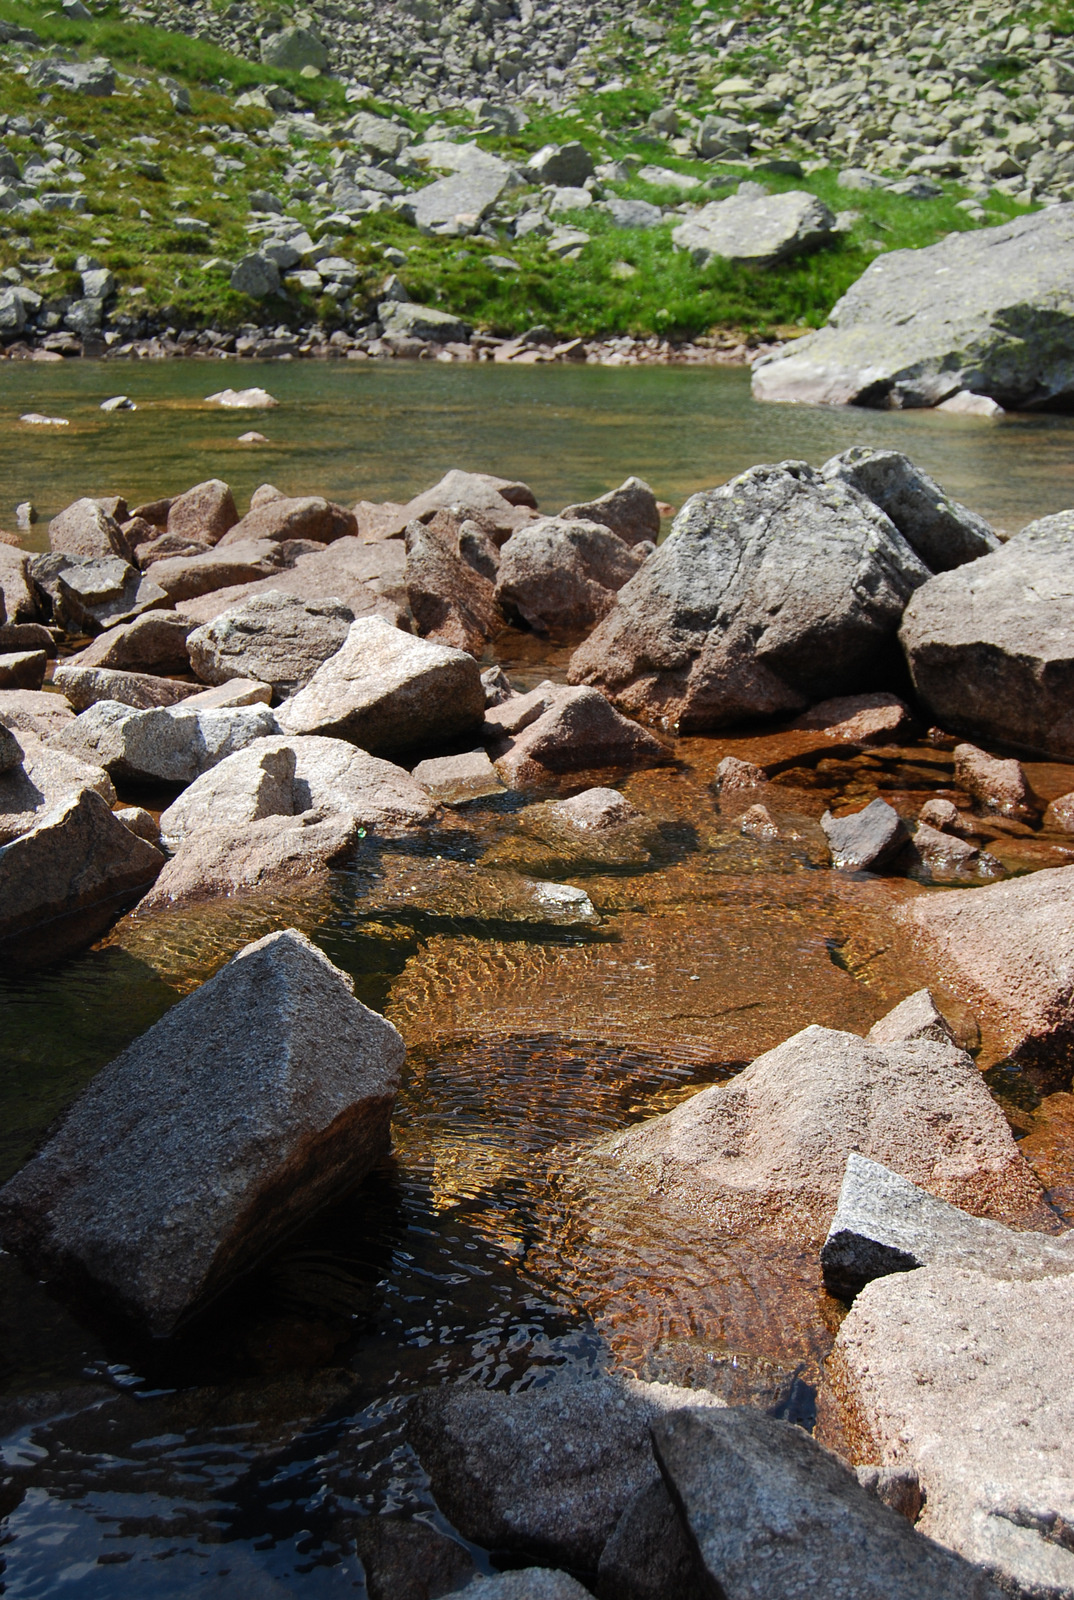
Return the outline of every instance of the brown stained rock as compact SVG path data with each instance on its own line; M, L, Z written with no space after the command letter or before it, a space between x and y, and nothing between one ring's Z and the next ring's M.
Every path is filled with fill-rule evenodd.
M496 768L510 788L545 782L550 774L610 767L629 769L664 764L672 759L667 747L655 736L615 710L602 694L592 689L557 686L550 704L529 721L501 748L494 750ZM507 711L516 701L492 711Z
M600 1375L509 1393L469 1384L422 1390L407 1406L406 1435L427 1474L440 1509L464 1536L488 1548L508 1552L515 1559L556 1563L581 1571L595 1572L602 1551L628 1504L659 1479L649 1437L650 1424L662 1414L688 1403L717 1408L724 1404L715 1395Z
M182 535L161 534L147 523L141 525L150 531L148 536L134 545L134 562L144 570L157 561L173 558L187 558L210 553L214 547L209 542L187 538Z
M504 788L485 750L479 749L452 756L431 758L419 763L413 768L411 776L435 801L453 806L466 803L472 800L502 793Z
M8 625L40 621L40 611L34 588L31 571L31 559L28 553L0 544L0 606Z
M140 519L162 530L166 528L170 509L176 497L164 497L151 502L143 503L130 509L130 519Z
M885 670L907 599L928 577L927 569L881 512L844 484L828 483L803 462L756 466L719 488L692 496L679 514L667 538L619 593L616 604L571 659L569 680L599 687L625 711L686 734L764 717L797 714L810 702L849 692Z
M405 532L407 598L418 634L479 656L486 642L504 627L504 617L497 602L495 586L459 554L458 535L449 518L447 527L437 525L442 514L437 513L429 526L416 521L410 523Z
M161 815L161 830L168 848L173 851L218 826L235 827L273 815L292 816L316 809L329 815L344 814L355 817L361 826L383 833L397 833L427 822L435 815L435 805L418 781L404 770L342 740L311 736L273 737L262 738L229 756L194 781Z
M154 561L146 569L146 576L164 590L173 602L187 600L225 588L256 581L272 575L277 568L276 546L266 541L250 540L208 550L194 555L177 555Z
M224 547L254 541L286 541L300 539L326 544L341 538L357 538L358 524L354 514L342 506L318 496L290 497L275 495L264 498L227 532L220 542Z
M739 818L739 830L742 834L756 839L761 842L773 842L781 837L780 830L767 808L759 803L748 808Z
M731 1083L705 1089L669 1113L601 1141L594 1150L621 1173L624 1184L654 1188L722 1232L742 1235L755 1228L802 1241L822 1240L836 1208L849 1151L855 1149L911 1179L922 1188L974 1213L1027 1225L1045 1223L1050 1215L1037 1179L1021 1155L1006 1122L971 1058L951 1045L927 1040L878 1046L851 1034L812 1025L751 1063Z
M719 794L723 795L751 789L764 785L769 781L765 769L753 763L731 756L726 756L718 763L712 788Z
M257 704L271 705L272 690L270 685L251 679L235 679L221 685L201 690L189 698L193 709L203 708L207 709L233 707Z
M347 739L380 754L471 733L481 726L485 714L484 691L477 662L469 654L405 634L379 618L367 617L353 623L343 646L280 710L279 721L284 733L328 735Z
M476 1574L475 1562L463 1545L422 1521L381 1514L358 1518L354 1525L355 1545L363 1565L368 1600L432 1600L455 1592L465 1586Z
M846 696L825 701L813 707L791 724L796 729L822 730L832 737L858 744L890 743L909 730L911 719L909 708L896 696L886 692Z
M119 915L128 903L150 887L163 865L163 856L116 821L108 803L88 787L45 812L35 825L0 847L0 939L6 943L8 958L20 959L34 940L62 919L85 918L86 943ZM55 947L58 953L66 942L57 936Z
M905 1519L867 1491L845 1465L798 1428L745 1406L718 1411L684 1409L653 1422L653 1443L665 1479L695 1545L707 1581L706 1592L726 1600L793 1600L806 1595L840 1600L1000 1600L1000 1591L978 1570L915 1533Z
M139 806L115 808L113 814L129 831L159 849L160 843L160 827L152 813Z
M19 690L0 690L0 721L18 734L28 733L42 739L74 721L75 715L73 708L62 694L47 691Z
M608 613L619 590L634 576L645 558L608 529L595 522L542 518L515 532L501 548L496 592L500 605L540 632L550 629L578 630L590 627Z
M58 664L53 674L53 686L61 692L76 711L80 712L102 700L111 700L139 709L176 704L197 694L200 685L151 674L130 672L107 668L74 665L71 660Z
M995 1577L1005 1592L1059 1599L1074 1590L1074 1555L1065 1531L1074 1519L1074 1403L1068 1375L1074 1356L1074 1275L1046 1276L1034 1281L1006 1281L944 1263L880 1278L863 1288L841 1327L825 1373L841 1434L855 1461L915 1470L926 1496L918 1530Z
M202 682L215 686L233 679L251 679L269 684L277 695L287 695L306 684L317 670L343 646L355 617L349 607L337 600L305 600L286 591L269 591L254 595L192 631L186 641L192 669Z
M163 674L190 670L186 639L193 626L189 620L172 612L155 611L100 634L84 649L68 659L68 665L100 667L128 671Z
M614 829L643 819L643 813L618 791L610 788L594 787L562 801L553 803L552 808L558 818L571 827L584 832Z
M115 790L107 772L64 752L53 749L32 734L22 731L13 736L19 751L18 760L11 763L0 777L0 842L6 842L29 831L48 814L88 790L95 791L110 807L116 800Z
M165 865L155 886L139 903L138 916L169 910L178 905L247 895L293 883L308 884L346 856L359 836L360 821L354 814L312 809L297 815L268 817L233 828L212 828L194 837Z
M604 525L631 546L648 541L657 542L660 533L661 519L658 502L649 486L638 477L628 477L619 487L590 502L570 505L559 513L559 520L581 520Z
M1074 834L1074 791L1052 800L1045 813L1044 824L1046 829Z
M596 1594L602 1600L708 1600L708 1590L700 1571L696 1551L662 1479L642 1489L624 1510L600 1556Z
M474 520L500 545L516 530L534 519L538 502L526 485L488 475L451 470L434 487L413 498L404 508L404 528L413 520L427 521L437 510L450 509L462 520Z
M57 654L56 640L52 632L42 624L34 623L0 624L0 649L5 652L42 651L50 658L54 658Z
M46 653L43 649L0 653L0 689L18 689L39 690L43 684L47 663Z
M894 913L927 961L932 962L956 993L978 1006L998 1031L1004 1049L1040 1084L1058 1089L1069 1087L1074 1059L1074 866L1038 871L1019 879L953 894L930 895L900 906Z
M938 831L962 837L970 836L977 832L977 827L974 819L959 810L952 801L939 797L933 797L925 802L919 813L919 822Z
M366 543L402 537L408 520L406 505L391 502L377 503L361 500L353 507L358 529L358 537Z
M919 823L913 835L913 855L935 877L965 876L971 874L987 877L998 877L1004 874L1003 866L997 858L968 841L953 834L938 830L925 823Z
M74 502L50 522L48 532L50 550L56 553L79 557L105 557L117 555L127 560L127 545L118 522L93 499L83 498Z
M170 501L135 509L133 515L165 528L168 534L212 545L217 543L239 520L232 492L226 483L214 479L198 484ZM159 515L159 508L167 506L163 516Z
M960 744L954 749L955 780L975 801L986 809L1021 822L1033 822L1039 817L1040 809L1030 789L1020 762L991 756L986 752L970 744Z
M306 1217L355 1184L388 1148L389 1126L405 1051L392 1024L354 999L352 982L301 934L286 929L248 946L100 1072L71 1108L57 1135L0 1193L0 1238L42 1273L87 1278L102 1294L162 1336L260 1258ZM150 849L114 822L133 848Z
M227 588L191 601L179 602L177 610L195 626L208 621L251 596L273 590L287 592L309 600L337 600L348 606L356 617L377 615L402 628L410 626L405 584L405 552L400 542L365 544L357 539L338 539L321 550L300 555L293 565L256 582Z

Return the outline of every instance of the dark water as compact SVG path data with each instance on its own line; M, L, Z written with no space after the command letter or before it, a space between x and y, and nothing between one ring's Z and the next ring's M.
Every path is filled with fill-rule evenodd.
M245 363L214 361L72 363L5 363L0 369L0 527L13 525L15 504L29 498L47 519L80 495L125 494L130 504L179 491L211 475L231 482L242 509L255 486L269 480L288 493L322 493L349 503L359 498L407 500L454 466L524 479L548 510L602 492L634 472L673 504L758 462L795 458L818 463L852 444L898 448L914 457L957 497L1008 530L1074 503L1074 418L1040 416L988 419L755 404L749 397L749 373L739 369L450 366L427 363ZM224 387L265 386L281 403L270 412L226 412L204 405L204 397ZM70 419L65 429L31 428L17 421L30 410ZM137 402L137 412L100 413L99 402L123 391ZM251 427L268 436L267 446L240 446L236 439Z
M714 1237L659 1203L580 1180L575 1155L594 1137L666 1109L812 1022L861 1031L926 978L894 929L890 909L907 895L958 892L901 879L847 878L824 870L817 819L827 804L883 796L909 817L952 780L950 755L925 744L837 761L802 758L771 792L798 837L767 846L743 837L708 787L722 754L760 755L746 737L680 740L678 767L634 774L621 785L652 825L646 852L628 860L563 846L531 829L518 796L471 805L411 841L367 842L348 870L280 896L124 921L97 947L45 973L0 976L0 1179L16 1169L88 1078L245 943L281 925L305 929L405 1035L409 1056L390 1158L345 1202L319 1218L179 1339L154 1344L90 1306L66 1304L0 1252L0 1589L5 1595L162 1600L200 1590L232 1597L363 1595L362 1532L371 1514L443 1523L403 1435L402 1407L415 1388L464 1378L502 1388L541 1382L560 1367L597 1366L697 1383L789 1412L808 1391L839 1319L808 1258ZM1061 418L980 422L750 406L744 373L285 365L45 366L3 366L2 510L30 495L47 515L81 492L124 491L133 502L217 473L245 492L267 477L287 490L404 498L456 464L526 478L554 506L639 473L672 500L763 458L823 457L852 442L891 442L917 456L960 497L1010 527L1068 503L1070 423ZM1057 1206L1074 1217L1074 1096L1035 1097L1007 1084L1003 1103ZM230 443L252 420L198 408L198 396L238 381L265 383L283 402L260 426L278 443L254 457ZM584 887L601 918L595 926L562 926L536 913L525 883L537 877ZM1068 839L994 832L988 847L1014 873L1074 860ZM564 650L512 635L503 654L521 683L563 673ZM30 407L72 417L62 434L21 431L11 418ZM1074 788L1074 767L1029 766L1044 799ZM123 388L140 401L134 415L102 416L97 401ZM981 1066L1002 1054L985 1036ZM608 775L576 775L563 793Z

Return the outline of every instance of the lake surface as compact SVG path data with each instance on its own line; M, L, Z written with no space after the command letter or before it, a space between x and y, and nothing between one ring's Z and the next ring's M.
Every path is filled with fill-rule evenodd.
M251 491L266 480L289 494L320 493L348 504L359 498L406 500L456 467L527 481L547 510L603 492L633 472L673 505L759 462L802 458L816 465L853 443L907 452L956 497L1006 530L1074 504L1074 417L1014 416L996 420L951 417L935 412L895 412L756 404L744 369L466 366L413 363L163 361L99 363L79 360L61 363L8 362L0 366L0 527L12 527L16 503L31 499L43 519L32 542L44 548L44 522L80 495L124 494L130 504L176 493L211 475L230 482L242 510ZM231 412L204 405L204 397L223 387L263 386L281 402L272 412ZM33 428L17 421L30 411L69 418L68 429ZM101 413L100 402L126 392L139 407L135 412ZM252 427L268 436L268 446L240 446L237 437Z
M94 1600L364 1596L363 1531L372 1515L444 1525L402 1431L406 1397L424 1385L466 1379L501 1389L541 1382L562 1368L601 1367L703 1385L808 1422L817 1371L840 1319L809 1254L721 1238L576 1156L601 1135L661 1112L812 1022L860 1032L928 978L891 919L892 906L916 894L953 892L908 880L829 873L817 819L826 806L885 798L908 818L953 783L951 751L926 742L788 766L767 802L790 829L776 845L747 839L710 788L722 755L771 760L774 736L761 733L675 741L676 766L631 775L620 785L655 829L647 858L617 861L547 843L524 825L529 796L509 795L465 806L410 840L366 840L347 869L281 894L121 922L97 947L44 972L0 975L0 1182L25 1161L49 1125L93 1074L243 945L282 925L304 929L405 1036L408 1054L390 1156L350 1199L319 1218L179 1338L155 1344L94 1308L70 1303L0 1255L0 1593ZM124 492L133 503L218 474L244 495L266 478L286 491L404 499L456 465L528 480L549 508L600 491L636 471L672 502L757 461L803 456L815 463L856 441L906 449L959 497L1008 528L1073 502L1070 420L980 420L752 406L745 372L189 363L131 366L5 364L0 401L2 516L27 496L48 516L80 493ZM1000 1073L995 1088L1056 1206L1074 1220L1074 1096L1038 1097ZM989 848L1013 874L1074 860L1070 838L984 830ZM549 922L519 886L536 878L584 887L601 918L594 928ZM519 684L565 673L564 644L509 633L496 650ZM262 418L205 410L201 395L238 382L265 384L282 403ZM1074 767L1040 763L1027 770L1043 799L1074 789ZM28 408L70 416L70 430L33 432L12 420ZM140 404L135 414L101 415L98 401L125 388ZM232 441L250 425L279 442L249 453ZM561 794L609 779L597 772L563 780ZM988 1069L1001 1052L986 1035L978 1059ZM163 795L122 794L160 807Z

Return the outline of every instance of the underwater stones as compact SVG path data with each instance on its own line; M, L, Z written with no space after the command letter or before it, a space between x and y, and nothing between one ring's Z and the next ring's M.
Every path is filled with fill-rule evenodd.
M621 792L608 788L594 787L562 801L553 802L551 808L559 819L571 827L586 832L594 831L603 832L643 820L643 814Z
M998 758L966 742L954 749L955 781L986 810L1023 822L1034 822L1039 819L1040 808L1030 790L1021 764L1018 760Z
M198 989L179 1002L92 1081L49 1143L0 1193L0 1238L42 1273L82 1279L161 1336L264 1255L274 1242L362 1177L386 1149L405 1048L392 1024L354 999L351 981L296 930L284 930L247 946ZM150 850L116 822L130 846Z

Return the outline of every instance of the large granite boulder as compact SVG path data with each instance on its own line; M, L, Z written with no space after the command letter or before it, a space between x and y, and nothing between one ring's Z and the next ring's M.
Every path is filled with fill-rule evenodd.
M762 268L805 254L833 241L836 236L835 216L821 200L805 191L789 191L781 194L756 196L738 194L709 203L672 231L673 244L689 252L696 266L704 267L717 258Z
M151 886L165 860L160 852L128 830L97 792L86 786L45 813L35 825L0 847L0 943L8 961L52 959L98 935L135 899Z
M454 517L436 512L429 525L416 520L408 525L405 536L407 597L417 630L422 636L479 656L486 642L504 627L504 617L497 600L494 583L463 557Z
M32 558L31 568L36 589L47 601L55 624L74 633L96 634L130 621L143 613L172 605L165 591L119 556L84 557L50 553Z
M189 836L171 859L167 861L153 889L139 902L136 914L141 917L193 903L274 892L290 884L308 891L314 884L325 885L330 868L344 863L363 832L358 815L351 811L338 812L322 807L295 814L271 814L250 822L224 823Z
M195 554L170 555L150 563L145 569L147 578L162 588L174 604L228 587L253 582L272 575L280 564L278 546L266 540L251 541L225 548L211 548Z
M917 691L941 725L1062 759L1074 758L1074 512L1067 511L1033 522L994 553L936 577L920 589L907 607L900 635Z
M206 480L163 504L159 502L148 508L137 508L135 513L160 506L163 511L163 522L168 534L175 537L214 545L239 519L233 496L229 486L221 480ZM155 519L150 517L144 519L152 523Z
M192 625L188 619L169 611L150 611L127 623L108 628L77 654L67 658L67 665L82 667L97 667L138 673L163 674L190 671L186 640Z
M478 729L484 720L485 700L478 662L465 652L408 635L379 618L363 618L352 624L344 644L280 710L280 726L288 734L321 734L349 739L366 749L382 753L404 749L422 742L441 742Z
M916 1534L905 1518L863 1487L852 1472L800 1429L747 1407L683 1409L653 1421L653 1444L663 1472L698 1551L708 1582L706 1592L725 1600L791 1600L808 1595L836 1600L1001 1600L1000 1590L973 1566Z
M189 634L187 644L192 669L202 682L213 685L236 679L255 679L269 684L282 697L307 683L317 669L342 647L354 618L350 608L338 600L306 600L286 592L269 590L230 608Z
M262 38L260 48L261 61L270 66L293 71L300 71L306 67L313 67L318 73L327 67L329 58L327 47L317 34L302 26L288 26Z
M54 552L84 558L119 556L126 559L128 551L118 522L93 499L84 496L73 503L51 520L48 527L49 549Z
M1074 1276L1068 1274L1013 1279L965 1270L946 1260L929 1267L882 1277L864 1287L842 1324L826 1369L828 1388L836 1403L840 1446L854 1462L916 1473L925 1497L918 1530L992 1576L1006 1594L1062 1600L1074 1592L1074 1553L1067 1532L1074 1522L1074 1399L1068 1376L1074 1356Z
M190 707L187 703L142 711L108 700L100 701L49 737L49 748L64 750L119 777L142 782L188 783L238 749L279 731L274 715L264 704L210 709Z
M812 701L868 686L863 680L883 675L904 607L914 590L929 579L928 570L881 510L847 485L828 482L803 462L755 467L719 488L693 496L681 510L667 539L619 593L617 603L571 659L570 681L596 685L626 711L688 733L764 716L799 712Z
M499 158L475 148L464 167L416 192L408 203L409 217L422 232L433 233L464 234L475 232L487 214L502 197L519 183L514 168Z
M794 1239L823 1240L834 1213L852 1148L904 1175L929 1192L976 1214L1027 1224L1047 1224L1050 1215L1039 1184L972 1059L949 1043L926 1040L879 1046L847 1033L812 1025L755 1060L730 1083L704 1089L667 1114L604 1139L595 1148L632 1184L652 1187L724 1232L737 1234L760 1228Z
M421 305L411 302L384 301L378 308L378 315L385 337L390 338L413 339L442 344L467 342L472 331L472 326L454 314L440 308ZM443 180L448 184L456 180Z
M935 964L952 988L980 1006L1008 1054L1046 1088L1069 1088L1074 1064L1074 866L1042 870L1011 881L962 892L915 899L895 911L924 959Z
M430 820L436 808L423 786L406 771L343 740L313 736L262 738L229 756L194 781L160 816L161 834L167 848L173 851L217 827L237 828L268 816L297 816L316 808L330 814L351 814L364 828L393 833Z
M1074 236L1074 203L1050 207L993 228L952 233L928 248L899 250L878 256L836 305L825 327L753 366L753 394L760 400L887 406L933 406L963 391L990 397L1006 408L1023 409L1057 402L1074 388L1074 289L1068 268Z
M559 514L559 520L576 520L604 524L631 546L646 541L656 542L660 535L661 521L658 503L652 490L642 479L631 476L618 487L591 501L567 506Z
M826 479L840 479L865 495L885 513L933 573L945 572L1000 548L1000 542L988 522L946 494L938 482L898 451L855 446L830 459L820 470Z
M500 604L530 627L542 632L552 628L572 630L587 629L609 612L617 592L637 573L645 558L604 524L575 518L545 518L533 522L513 534L502 547L496 592Z
M42 1152L0 1191L0 1238L42 1274L80 1277L161 1336L210 1299L312 1213L356 1183L384 1153L405 1051L395 1027L353 998L353 983L299 932L285 929L246 947L197 990L183 999L91 1081Z

